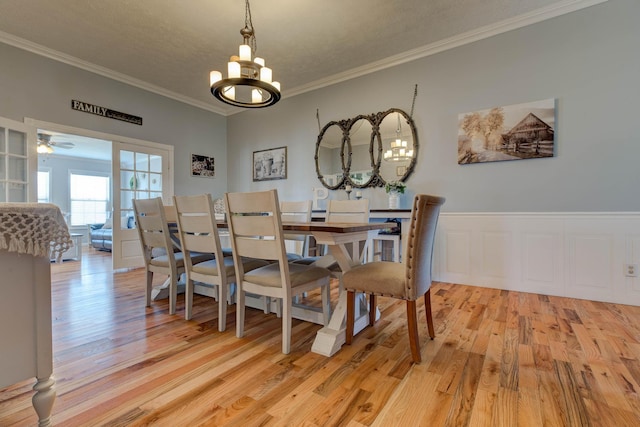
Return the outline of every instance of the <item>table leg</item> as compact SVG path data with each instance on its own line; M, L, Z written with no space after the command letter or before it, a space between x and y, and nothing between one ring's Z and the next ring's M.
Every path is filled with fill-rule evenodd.
M312 346L312 352L327 356L331 356L337 352L345 342L345 329L347 292L343 288L341 284L338 302L333 312L328 325L319 330ZM365 295L359 292L356 296L354 335L369 325L369 312ZM343 245L330 245L329 249L331 253L338 262L343 272L348 271L351 267L351 260L346 249ZM379 311L376 307L376 319L379 319L380 315Z
M46 378L37 378L37 381L33 388L36 392L32 399L32 403L35 410L38 415L39 420L38 425L40 427L47 427L52 425L51 420L51 414L56 395L55 386L54 388L55 381L53 376Z

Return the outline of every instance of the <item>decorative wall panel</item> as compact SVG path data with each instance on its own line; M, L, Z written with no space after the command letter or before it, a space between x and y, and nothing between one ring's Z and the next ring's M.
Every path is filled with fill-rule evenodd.
M640 278L625 276L625 265L630 264L640 265L640 213L452 213L442 212L440 218L434 261L434 279L448 282L609 302L640 305Z

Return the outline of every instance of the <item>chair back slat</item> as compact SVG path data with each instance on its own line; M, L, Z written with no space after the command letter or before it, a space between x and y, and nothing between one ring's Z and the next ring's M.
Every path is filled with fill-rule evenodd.
M406 295L409 300L414 300L418 297L424 295L430 287L432 282L432 266L433 250L440 209L446 198L420 194L415 196L411 216L410 228L408 233L407 254L403 257L406 267Z
M246 214L255 214L265 212L274 212L277 208L277 206L273 206L273 202L269 191L263 192L233 193L227 193L226 195L225 204L227 208L227 213L230 213L229 202L233 204L235 212Z
M145 264L149 264L151 260L151 250L154 248L163 248L168 255L171 266L175 265L175 259L164 208L160 197L151 199L134 199L133 204L136 221L136 226L142 247Z
M359 200L329 200L327 203L326 217L325 221L328 223L364 223L369 222L370 211L368 198ZM368 242L354 242L349 246L351 254L359 259L363 258L368 246Z
M182 231L186 233L199 233L208 234L212 232L211 217L204 213L184 213L180 212L180 226L182 227Z
M162 232L146 230L141 230L142 236L143 234L143 239L145 246L152 248L161 247L165 247L165 237Z
M272 261L280 260L280 243L276 240L271 240L252 238L240 237L236 236L236 246L234 250L236 250L239 256L243 257L261 259Z
M280 206L281 214L283 222L296 223L303 223L311 221L311 212L312 204L311 200L305 200L303 201L281 201Z
M176 207L171 205L164 205L165 218L167 222L176 222L177 216Z
M239 257L245 257L279 261L287 276L289 272L284 243L281 217L276 189L262 192L240 193L225 193L225 200L231 242L236 264Z
M277 224L271 215L258 216L254 215L243 216L239 215L235 215L229 217L229 222L233 224L235 234L238 236L275 236L276 232Z
M216 248L213 236L206 234L188 234L186 233L182 235L181 245L182 243L183 250L191 252L208 253L215 254Z
M370 212L368 199L363 199L359 200L329 200L327 204L326 218L325 222L338 223L360 223L369 221Z
M174 196L174 203L176 210L176 215L179 232L179 236L183 251L188 252L196 252L214 254L218 260L223 258L217 226L215 222L213 204L210 194L203 194L194 196ZM190 260L186 259L187 266L190 264Z
M141 215L137 216L137 226L141 229L147 231L157 231L162 232L165 227L165 223L160 215L147 211Z
M305 200L301 201L284 201L280 202L282 223L305 223L311 221L312 204L312 200ZM285 234L285 238L286 240L306 242L308 236L301 234Z

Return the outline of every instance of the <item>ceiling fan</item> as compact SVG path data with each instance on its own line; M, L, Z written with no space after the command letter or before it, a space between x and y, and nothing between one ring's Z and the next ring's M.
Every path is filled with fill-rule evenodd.
M76 145L74 143L66 141L58 141L52 140L52 135L42 133L38 133L37 136L38 137L37 144L37 152L41 154L49 154L54 152L54 148L71 149Z

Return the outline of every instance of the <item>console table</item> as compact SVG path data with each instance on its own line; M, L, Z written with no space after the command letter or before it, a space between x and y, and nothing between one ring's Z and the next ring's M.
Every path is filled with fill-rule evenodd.
M36 377L35 392L32 402L39 419L39 426L50 426L52 409L56 394L54 386L53 369L50 252L58 259L72 244L64 217L57 206L50 204L26 203L0 203L0 269L2 276L0 291L3 296L0 301L0 389L31 377Z

